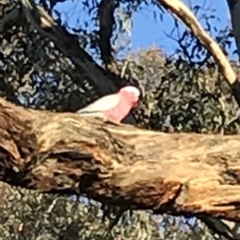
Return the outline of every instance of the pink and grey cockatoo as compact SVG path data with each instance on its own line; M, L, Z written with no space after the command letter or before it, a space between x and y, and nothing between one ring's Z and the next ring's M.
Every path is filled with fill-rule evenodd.
M93 116L102 118L105 120L109 120L118 123L120 123L122 119L124 119L128 114L132 108L136 107L139 100L140 95L140 91L135 87L131 86L127 86L122 88L115 94L111 94L103 97L97 100L86 107L76 112L78 113L85 116Z

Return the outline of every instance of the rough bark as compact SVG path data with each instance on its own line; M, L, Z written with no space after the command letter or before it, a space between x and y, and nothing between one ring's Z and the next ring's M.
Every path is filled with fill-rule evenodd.
M162 213L190 215L207 214L213 216L236 220L240 220L240 186L239 182L240 164L239 158L240 154L239 147L240 136L205 135L195 134L168 134L144 130L127 125L119 125L88 117L84 117L71 113L55 113L44 111L32 110L16 106L0 98L0 156L1 162L0 169L0 180L14 185L32 189L37 189L42 192L75 193L85 194L89 197L105 203L115 204L133 209L151 209L156 213Z

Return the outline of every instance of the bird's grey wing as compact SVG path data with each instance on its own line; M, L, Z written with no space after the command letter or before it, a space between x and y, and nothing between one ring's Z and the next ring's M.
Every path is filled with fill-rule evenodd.
M103 112L115 107L116 106L117 106L120 100L120 96L117 94L112 94L103 97L90 104L84 108L83 108L76 112L82 114L94 112Z

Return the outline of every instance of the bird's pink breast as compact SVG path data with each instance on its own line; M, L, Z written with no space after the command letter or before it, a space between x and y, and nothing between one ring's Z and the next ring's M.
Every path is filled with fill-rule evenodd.
M115 107L108 110L104 112L104 113L108 119L117 122L121 122L121 120L125 118L128 114L130 111L132 107L130 103L127 100L127 99L121 97L120 101L119 102Z

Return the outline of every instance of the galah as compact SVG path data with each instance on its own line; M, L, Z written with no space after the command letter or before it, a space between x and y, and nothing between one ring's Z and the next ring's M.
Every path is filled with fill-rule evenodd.
M122 88L115 94L113 94L107 95L97 100L86 107L76 112L78 113L85 116L94 116L103 118L105 120L109 120L118 123L120 123L122 119L124 119L128 114L132 108L136 107L139 100L140 92L136 87L131 86L127 86Z

